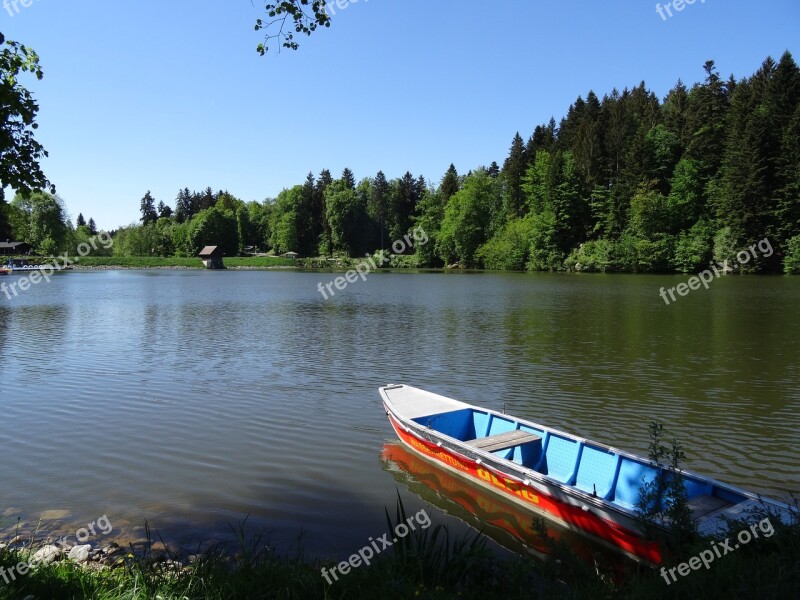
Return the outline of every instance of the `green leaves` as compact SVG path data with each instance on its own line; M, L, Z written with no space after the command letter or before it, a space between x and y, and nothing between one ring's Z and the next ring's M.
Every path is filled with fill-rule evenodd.
M55 186L50 183L41 170L38 162L49 154L34 138L33 131L39 126L34 122L39 108L30 92L19 83L19 75L23 73L31 73L40 81L43 75L38 56L32 49L13 41L7 41L0 32L0 182L3 187L9 186L24 194L28 194L35 190L49 189L51 193L55 193Z
M279 52L281 48L296 50L299 46L294 37L295 33L310 35L319 27L330 27L330 17L326 10L327 1L323 0L286 0L276 3L268 3L265 7L269 20L256 19L255 31L265 31L265 41L257 46L257 50L262 56L268 52L272 42L277 42ZM305 10L310 7L310 11ZM293 29L294 33L289 30Z

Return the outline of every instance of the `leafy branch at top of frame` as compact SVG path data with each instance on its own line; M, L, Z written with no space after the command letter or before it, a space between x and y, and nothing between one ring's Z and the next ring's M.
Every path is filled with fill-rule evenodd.
M265 41L257 46L257 50L262 56L268 52L271 40L278 40L279 53L281 47L295 50L300 46L294 38L295 34L311 35L318 27L330 27L330 17L326 11L326 0L285 0L280 2L266 4L265 8L269 19L257 19L255 30L265 32ZM306 12L309 7L311 12Z

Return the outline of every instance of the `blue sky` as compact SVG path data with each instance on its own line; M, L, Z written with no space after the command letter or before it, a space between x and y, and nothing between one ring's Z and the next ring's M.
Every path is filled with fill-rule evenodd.
M644 81L662 98L680 77L688 85L703 78L702 64L712 58L723 75L750 76L768 54L777 59L788 48L800 62L800 4L795 0L699 0L663 21L650 0L565 1L519 0L361 0L334 14L332 27L301 41L301 49L261 57L254 51L263 36L252 29L256 18L265 14L259 0L186 0L119 2L104 0L34 0L29 7L0 11L0 32L35 49L40 55L46 78L25 82L40 103L38 138L51 153L42 165L74 218L80 212L107 230L138 220L139 201L147 190L171 206L180 187L224 189L247 201L274 197L284 188L302 182L308 172L329 168L336 178L347 165L359 179L383 170L390 179L409 171L437 182L452 161L461 173L496 159L501 165L516 130L527 138L536 125L562 116L573 100L593 88L599 95Z

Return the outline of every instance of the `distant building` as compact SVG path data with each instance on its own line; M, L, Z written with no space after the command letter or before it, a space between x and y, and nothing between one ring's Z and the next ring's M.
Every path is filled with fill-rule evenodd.
M24 242L12 242L7 240L4 242L0 242L0 255L7 256L22 255L26 255L30 253L31 249L30 245Z
M206 246L198 255L201 259L206 269L224 269L223 258L224 254L218 246Z
M299 258L299 254L295 252L287 252L283 254L282 253L281 257L295 259Z

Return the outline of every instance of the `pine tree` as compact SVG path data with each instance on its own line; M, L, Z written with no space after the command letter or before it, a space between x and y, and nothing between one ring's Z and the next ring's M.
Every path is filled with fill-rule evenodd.
M208 186L199 199L198 206L198 211L206 210L211 208L216 204L216 199L212 189Z
M90 218L87 225L87 228L90 235L97 235L98 231L95 222L93 218Z
M332 175L328 169L323 169L317 179L315 187L315 206L320 209L318 217L319 221L318 226L321 233L318 242L320 251L324 248L324 252L329 256L333 256L333 244L329 225L327 219L327 209L325 197L325 191L333 182Z
M729 100L727 86L720 78L713 61L707 61L704 66L706 77L704 84L694 86L689 94L687 110L687 124L690 137L686 152L687 157L696 161L700 167L701 177L707 181L719 170L724 152L726 136L726 119Z
M760 103L759 92L764 86L754 80L743 80L738 86L731 100L730 114L727 120L727 139L719 176L719 184L716 190L715 206L721 226L729 228L736 247L746 247L750 240L761 239L767 232L769 216L768 209L772 173L769 139L771 135L767 118L763 111L756 110Z
M408 232L412 225L412 217L416 212L417 205L421 197L418 180L409 171L404 176L394 182L390 196L390 237L394 240L400 239Z
M370 194L367 204L367 211L372 220L377 224L379 234L375 237L380 241L380 249L386 249L389 235L388 227L389 217L390 185L382 171L379 171L373 181L370 190Z
M344 168L341 179L344 182L348 189L355 190L356 184L355 177L353 173L349 168Z
M176 198L175 219L177 223L183 223L191 219L195 213L192 193L190 192L188 188L181 189Z
M160 201L158 205L158 214L159 218L169 218L172 216L173 212L172 208L164 203L163 201Z
M298 252L305 256L313 256L317 254L317 246L319 235L321 231L320 227L321 223L319 216L315 214L316 207L315 180L313 175L310 171L302 187L302 199L297 209L297 218L299 223L298 234Z
M561 121L559 129L558 141L557 148L567 150L572 148L577 129L582 117L585 106L585 102L580 95L576 100L568 109L567 114Z
M591 190L601 182L604 161L603 150L604 145L603 141L601 121L601 107L598 99L594 92L590 91L587 97L584 109L581 114L574 131L574 139L571 150L574 156L575 164L581 176L585 189Z
M416 191L417 193L415 201L415 208L424 195L428 189L427 181L425 180L424 176L420 175L417 179L417 184Z
M612 184L619 179L626 165L627 150L635 129L635 123L628 109L629 92L626 88L621 95L615 88L611 94L604 97L601 107L602 112L606 163L605 170L607 182Z
M682 150L685 150L690 141L690 133L687 124L687 116L689 100L687 88L679 78L676 85L668 94L663 105L664 125L676 136L680 143Z
M455 167L452 163L443 177L439 189L444 203L448 202L453 195L459 191L460 186L459 177ZM499 174L499 168L495 161L492 166L497 167L497 174ZM494 175L495 179L498 175ZM490 176L491 174L491 167L490 169Z
M493 161L487 171L487 174L494 179L498 178L501 171L499 166L496 161Z
M79 213L79 214L76 220L76 227L82 227L86 225L86 222L82 213Z
M529 167L535 162L535 155L538 150L546 150L550 151L554 146L556 142L555 135L555 121L552 117L548 125L537 125L526 146L526 156Z
M140 220L144 226L156 221L158 217L155 207L155 202L149 190L142 199L140 205L140 211L142 215Z
M783 248L789 239L800 234L800 70L789 52L785 52L777 66L767 92L767 104L770 108L770 119L779 141L780 147L775 163L775 210L777 243Z
M503 174L506 184L506 197L505 201L508 212L511 217L515 217L520 215L524 200L522 188L522 181L525 175L527 165L524 142L518 132L517 132L513 139L508 158L506 160L503 167Z
M793 117L784 130L782 137L781 151L780 158L777 163L777 177L781 186L777 191L777 208L778 236L782 246L790 239L800 234L800 103L798 103Z

